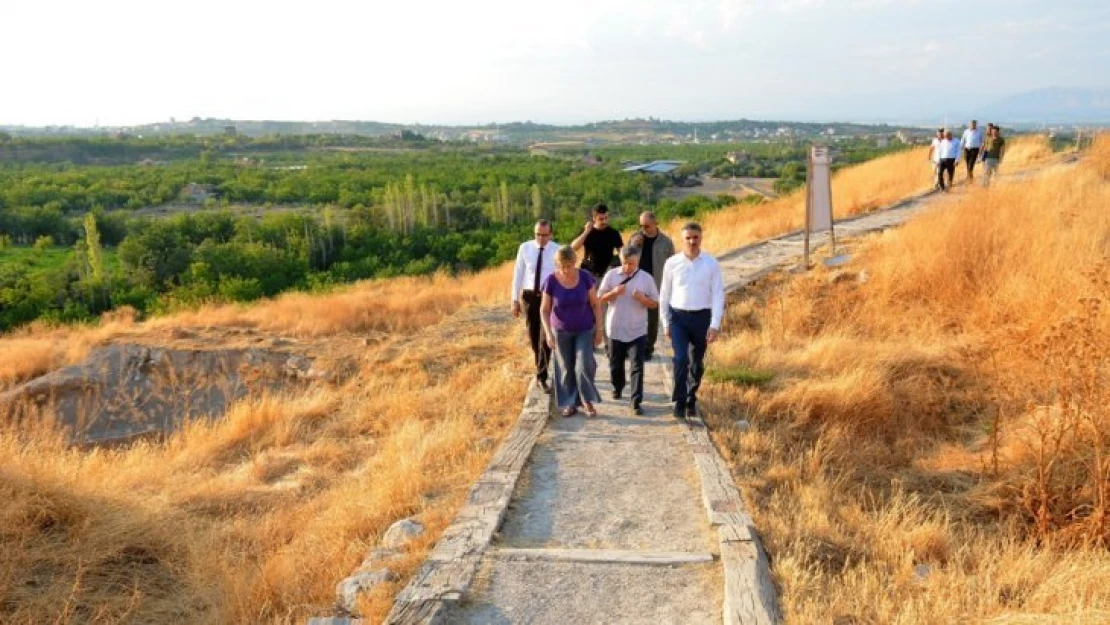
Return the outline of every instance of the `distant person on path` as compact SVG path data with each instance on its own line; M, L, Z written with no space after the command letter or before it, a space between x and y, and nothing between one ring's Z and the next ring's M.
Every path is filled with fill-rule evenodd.
M929 159L933 168L934 186L934 190L939 190L943 189L941 166L940 162L941 158L941 144L944 139L944 128L938 128L930 146Z
M642 269L642 249L629 244L620 251L621 265L610 270L604 277L598 290L599 298L609 305L605 321L605 328L609 338L610 372L614 389L612 398L620 400L626 383L625 372L625 361L631 354L631 403L633 414L642 415L641 405L643 397L643 370L646 351L646 336L648 332L648 313L652 310L657 310L659 296L655 281L651 275Z
M1000 128L992 123L988 125L988 134L982 152L982 158L984 165L984 174L983 185L988 187L993 177L997 174L998 168L1005 151L1005 142L1000 133Z
M968 179L970 181L974 181L974 171L975 165L979 159L979 152L983 145L983 134L982 130L978 128L977 120L971 120L969 127L965 130L961 138L961 141Z
M602 344L601 314L595 280L590 272L575 267L576 255L572 247L561 247L556 254L556 271L543 282L542 291L541 317L548 346L556 351L555 367L556 401L564 418L576 414L578 406L583 406L588 417L597 415L594 403L601 402L594 380L597 369L592 347Z
M519 318L523 308L531 348L534 356L536 380L546 393L550 391L548 380L552 352L544 337L540 311L542 300L541 288L544 282L555 270L555 258L560 246L552 240L552 225L547 219L540 219L534 226L534 239L523 243L519 246L513 273L511 297L511 309L513 316Z
M640 230L633 237L633 243L641 248L639 264L639 269L651 275L654 280L657 290L661 285L663 272L666 261L675 254L674 244L668 236L658 229L656 216L653 212L645 211L639 217ZM648 326L644 358L649 361L653 356L658 334L659 320L659 307L648 308Z
M716 258L701 250L702 227L691 221L682 228L683 252L672 257L665 264L660 297L661 319L666 336L673 342L674 388L672 396L675 418L697 417L697 393L704 371L704 357L708 345L718 338L723 317L725 300L721 270Z
M955 170L956 164L960 156L960 145L959 141L954 139L951 131L945 131L944 135L944 139L939 142L939 155L940 157L937 183L941 190L948 191L953 184ZM948 182L946 187L944 181L944 174L947 174Z

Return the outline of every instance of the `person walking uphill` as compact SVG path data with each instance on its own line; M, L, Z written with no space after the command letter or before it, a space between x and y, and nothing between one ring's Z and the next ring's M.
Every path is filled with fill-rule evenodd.
M983 144L983 135L982 130L978 128L977 120L971 120L969 127L964 132L960 141L962 146L966 169L969 182L974 180L974 168L979 156L980 150Z
M644 211L639 218L640 229L632 238L633 244L641 248L639 269L651 275L658 291L661 284L664 267L667 260L675 254L674 244L669 237L658 229L656 216L651 211ZM644 359L649 361L653 356L658 334L659 320L659 307L648 308L648 326Z
M581 267L587 270L599 281L609 269L616 254L624 245L623 240L619 232L609 226L608 208L604 203L600 203L592 209L592 219L586 223L582 233L572 241L571 246L575 251L585 249Z
M572 247L562 247L556 253L556 271L546 279L542 287L541 317L548 346L556 351L555 367L556 401L564 417L575 415L578 406L583 406L588 417L597 415L593 404L601 401L594 381L596 370L593 347L602 343L600 303L598 299L595 280L589 272L575 267L576 256Z
M944 139L939 142L939 166L937 176L937 184L941 190L948 191L953 185L956 164L960 157L960 142L954 139L951 131L945 131L944 135ZM947 172L947 187L944 182L944 176Z
M708 345L718 338L723 317L725 297L720 266L715 258L701 249L702 227L691 221L682 228L683 252L672 257L665 264L660 295L661 321L666 336L671 339L673 350L674 416L680 419L697 416L697 393L704 371L704 357Z
M550 391L548 380L549 368L552 352L546 342L540 317L542 294L541 287L545 279L555 271L555 258L560 246L552 240L552 227L549 221L545 219L537 221L534 227L534 239L521 244L518 249L512 282L511 303L511 310L514 317L519 317L523 309L531 347L534 357L536 379L545 392Z
M610 270L603 279L598 291L600 299L609 304L605 322L605 328L609 338L610 366L611 379L614 387L613 398L620 399L626 382L625 373L625 360L632 355L631 378L631 403L633 414L642 415L641 405L643 398L643 372L646 349L645 341L648 330L648 312L658 307L658 292L652 276L641 269L641 248L629 244L620 251L621 266Z
M984 169L985 173L983 181L983 186L989 186L992 178L997 174L999 165L1005 150L1005 142L1000 133L1000 128L992 123L988 125L988 136L985 142L981 157L984 163Z

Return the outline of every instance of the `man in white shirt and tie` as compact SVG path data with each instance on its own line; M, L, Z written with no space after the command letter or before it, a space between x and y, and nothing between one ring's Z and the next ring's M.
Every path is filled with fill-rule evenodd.
M722 275L717 259L701 250L702 229L699 224L690 221L682 229L683 252L669 258L664 266L660 295L660 319L665 335L671 339L673 349L674 387L672 398L674 405L674 416L679 419L697 416L697 393L704 371L704 358L708 343L714 342L719 334L723 317L725 300Z
M983 144L983 134L977 125L977 120L971 120L970 125L964 132L960 142L962 146L968 178L969 182L974 180L973 171L979 155L980 150Z
M556 270L555 255L560 246L552 240L552 227L550 221L541 218L534 226L534 239L523 243L519 246L514 269L511 296L511 310L514 317L519 317L523 308L531 346L534 356L537 381L545 391L549 391L548 377L549 365L551 361L551 349L545 341L540 317L540 306L542 299L541 284Z

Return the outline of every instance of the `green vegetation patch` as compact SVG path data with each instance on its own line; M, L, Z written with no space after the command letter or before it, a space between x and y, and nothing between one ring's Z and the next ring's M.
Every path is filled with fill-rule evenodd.
M776 375L775 371L756 369L741 364L728 366L715 366L708 369L706 375L711 382L730 383L738 386L763 387L772 381Z

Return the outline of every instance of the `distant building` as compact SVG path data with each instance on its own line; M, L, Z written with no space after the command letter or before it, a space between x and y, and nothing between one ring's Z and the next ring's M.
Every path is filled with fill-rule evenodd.
M223 134L226 136L237 136L237 130L236 126L232 125L227 125L223 127Z
M729 151L726 155L726 159L731 163L735 165L742 162L746 162L749 158L748 152L743 151Z
M895 135L896 139L903 144L909 144L913 141L909 134L902 130L899 130Z
M880 148L884 148L888 147L889 143L889 138L885 136L881 136L876 139L876 145Z
M683 165L685 161L663 160L658 160L647 163L635 165L630 165L623 168L621 171L657 174L669 174L673 172Z

